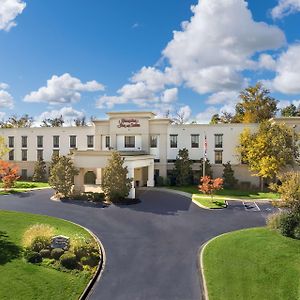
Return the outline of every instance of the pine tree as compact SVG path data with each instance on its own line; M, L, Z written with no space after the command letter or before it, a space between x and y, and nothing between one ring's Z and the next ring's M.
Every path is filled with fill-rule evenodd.
M188 149L184 148L180 150L179 150L178 154L176 158L174 169L174 173L176 178L176 185L179 186L185 186L191 184L192 178L192 162L189 158L189 154Z
M235 177L234 174L234 170L233 170L230 162L229 161L225 164L223 164L224 167L223 172L223 176L224 182L223 184L224 188L234 188L236 185L238 181Z
M49 183L51 187L53 187L56 192L62 194L62 196L66 198L67 197L71 194L72 188L73 186L74 176L79 174L78 170L75 168L73 163L70 157L65 156L61 156L56 158L56 163L52 165L50 172Z
M39 182L44 182L46 179L46 164L44 160L43 159L39 159L35 164L33 178L32 176L32 181Z
M127 178L128 171L127 167L123 167L124 160L118 152L113 152L110 159L109 158L108 163L103 172L103 177L102 188L106 198L107 199L113 202L117 201L121 201L125 199L128 195L132 186L132 178Z
M212 168L209 160L207 159L205 163L205 176L213 177L211 176L213 176ZM200 160L200 177L203 177L203 164L204 160L202 157Z

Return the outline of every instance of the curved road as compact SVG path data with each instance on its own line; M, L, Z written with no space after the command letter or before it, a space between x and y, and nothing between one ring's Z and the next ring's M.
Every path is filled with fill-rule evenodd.
M187 198L174 194L155 191L147 191L140 195L141 203L129 206L111 206L103 209L101 205L86 204L77 202L56 202L49 199L53 192L52 190L42 190L33 192L6 196L0 196L0 209L21 211L42 214L67 219L82 225L92 230L101 240L105 248L107 259L104 271L92 294L90 299L115 300L140 300L145 299L158 300L199 300L201 296L200 282L197 267L197 255L202 244L209 239L222 233L248 227L261 226L265 224L265 212L248 212L241 208L230 207L224 210L212 211L201 209L194 204Z

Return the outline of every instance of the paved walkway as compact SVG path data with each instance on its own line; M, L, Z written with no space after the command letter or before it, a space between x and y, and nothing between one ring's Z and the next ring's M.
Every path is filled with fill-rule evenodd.
M0 196L0 209L23 211L64 218L80 224L90 229L102 240L107 256L107 261L103 274L90 299L115 300L140 300L145 299L158 300L200 300L201 292L197 266L197 256L200 246L209 239L222 233L248 227L261 226L265 225L265 217L270 212L266 210L250 211L229 206L229 209L213 211L201 209L184 196L158 191L145 191L140 195L141 203L129 206L111 206L103 209L101 205L86 204L78 202L67 202L63 203L49 200L53 190L43 190L27 193L4 196Z

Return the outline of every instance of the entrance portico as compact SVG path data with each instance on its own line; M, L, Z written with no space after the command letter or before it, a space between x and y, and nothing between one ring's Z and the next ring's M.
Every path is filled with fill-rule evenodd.
M74 183L76 192L102 192L102 188L103 168L105 168L111 155L111 151L74 151L73 156L74 164L79 170L79 175L75 176ZM135 188L139 186L147 186L151 187L154 186L154 157L151 155L143 154L136 151L131 152L119 152L124 159L124 166L126 166L128 170L128 178L133 178L131 190L128 196L130 198L135 198Z

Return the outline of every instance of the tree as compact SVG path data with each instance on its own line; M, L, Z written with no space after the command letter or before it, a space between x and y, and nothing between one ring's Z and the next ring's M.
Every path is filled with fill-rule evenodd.
M102 188L105 195L106 199L112 201L112 202L124 200L128 195L132 186L132 178L127 178L128 171L127 167L123 167L124 160L118 152L114 151L111 156L106 167L104 169L103 173L103 177Z
M3 185L3 187L5 190L14 186L15 182L21 177L18 174L18 168L10 163L2 160L0 160L0 177L2 181Z
M64 122L62 114L60 117L52 118L47 118L42 121L41 127L62 127L65 122Z
M5 138L2 136L0 136L0 159L7 153L9 152L9 147L8 149L5 142Z
M32 180L33 181L40 182L44 182L46 179L46 164L44 160L43 159L39 159L35 164L33 177Z
M288 207L293 211L297 213L300 213L300 172L285 172L287 173L280 174L278 177L279 181L280 179L280 184L273 184L271 185L271 189L277 192L281 195L281 199L287 207Z
M264 88L262 84L258 82L255 86L250 86L240 93L239 97L241 100L241 102L237 104L235 109L236 111L235 117L236 121L239 121L245 123L260 123L266 120L268 120L275 116L277 111L277 105L278 101L277 101L269 95L270 91Z
M189 158L189 154L188 149L184 148L180 150L179 150L174 166L174 172L176 180L176 185L179 186L185 186L190 184L191 183L192 175L192 162Z
M24 116L19 117L16 115L9 117L7 121L4 121L0 122L0 127L3 128L26 128L31 127L34 119L27 114L22 115Z
M86 122L86 118L84 117L80 118L76 118L74 121L76 127L80 127L87 126Z
M249 169L253 172L255 172L254 176L259 176L262 178L267 178L274 179L285 166L289 165L293 165L299 154L297 145L298 136L293 133L292 129L283 124L272 123L269 121L261 123L257 132L251 133L249 129L245 128L240 137L240 144L237 149L241 157L242 162L248 164ZM262 188L263 186L263 182L261 182Z
M65 156L61 156L57 158L55 162L52 166L50 170L49 184L56 192L60 194L65 198L69 196L71 194L73 185L74 176L79 174L78 170L75 168L73 163L70 157Z
M205 175L211 177L213 176L212 168L209 160L207 159L206 158L205 165ZM203 176L203 166L204 160L202 157L200 160L200 176Z
M224 166L223 173L223 177L222 175L224 182L224 188L234 188L236 185L238 181L235 177L234 175L234 171L230 162L229 161L225 164L222 165Z
M221 178L212 179L210 176L205 176L200 178L200 184L198 187L199 191L203 192L202 193L210 195L213 202L214 193L218 190L222 189L223 181L223 179Z
M298 108L293 104L291 104L281 109L281 116L286 117L293 117L300 116L300 106L298 106Z
M221 119L220 121L220 117L219 114L215 114L211 117L210 124L213 125L220 123Z

